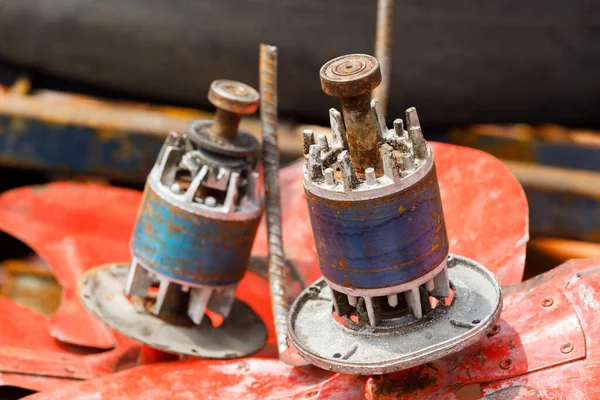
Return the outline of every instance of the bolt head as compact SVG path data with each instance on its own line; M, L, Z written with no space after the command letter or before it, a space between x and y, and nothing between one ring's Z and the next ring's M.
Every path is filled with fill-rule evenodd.
M320 71L321 86L324 92L331 96L344 97L353 97L368 93L375 89L380 83L382 78L379 64L376 58L370 55L358 54L340 56L323 65Z
M243 83L231 80L216 80L211 83L208 95L209 101L216 107L233 113L245 115L251 114L257 111L259 100L259 93L252 87Z

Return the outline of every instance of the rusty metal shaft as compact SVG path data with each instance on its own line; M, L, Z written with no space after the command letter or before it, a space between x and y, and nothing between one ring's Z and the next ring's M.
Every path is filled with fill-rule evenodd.
M286 338L287 332L287 314L288 306L285 293L284 260L284 253L282 241L282 229L280 199L279 172L279 153L277 143L277 76L277 47L261 44L260 49L260 82L261 104L260 110L263 141L263 156L265 183L269 263L269 280L277 341L278 350L281 355L287 348Z
M375 169L376 176L383 176L383 165L380 154L376 126L371 114L370 101L370 93L366 93L361 95L352 97L340 97L342 107L342 111L349 148L350 159L357 175L363 177L366 169L370 167Z
M213 121L213 125L210 134L215 139L221 139L234 140L238 134L238 130L242 115L248 115L254 113L258 107L259 95L257 91L249 86L240 82L222 79L213 81L209 89L208 98L211 103L217 107Z
M376 88L373 92L373 98L379 102L384 115L386 114L388 103L390 82L392 54L393 32L394 6L395 0L378 0L377 21L375 49L375 56L379 61L382 74L382 80L381 85Z
M278 107L277 92L277 47L268 45L260 44L260 93L261 97L260 110L262 133L264 173L265 183L265 195L268 243L269 265L268 269L270 292L273 311L278 351L280 359L287 364L299 366L309 364L300 357L293 348L288 347L287 340L288 331L287 326L289 305L287 292L285 283L289 281L289 271L285 263L282 234L281 207L279 176L279 152L277 140Z
M338 57L324 64L320 71L320 78L323 91L329 95L339 97L341 101L343 116L351 163L355 172L359 177L364 178L366 168L374 168L376 175L381 177L384 173L382 161L378 144L378 133L370 105L370 97L372 90L376 88L381 81L381 72L379 64L376 58L365 54L351 54Z
M239 126L241 119L241 115L237 113L231 112L221 108L217 108L214 117L213 122L213 126L211 132L214 138L234 139L237 135Z

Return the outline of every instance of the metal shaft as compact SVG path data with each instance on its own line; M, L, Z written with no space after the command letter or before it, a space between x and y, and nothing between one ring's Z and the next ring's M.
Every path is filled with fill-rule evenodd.
M234 139L237 135L240 122L242 115L228 111L221 108L217 108L214 116L213 123L213 128L211 133L214 137L218 137L228 139Z
M286 266L282 238L279 174L279 152L277 140L278 105L277 94L277 47L261 44L260 49L260 86L261 104L260 109L262 133L264 171L269 259L269 283L279 357L284 362L291 365L301 366L310 364L299 356L295 349L287 345L287 323L289 306L285 283L289 281L288 276L289 271Z
M349 97L340 97L342 107L342 111L349 147L350 158L355 171L358 176L364 176L365 169L370 168L374 168L377 176L383 176L383 165L380 154L375 126L375 122L372 118L370 104L370 93L365 93L359 96Z
M287 334L287 315L289 307L285 293L284 260L284 253L282 241L282 230L280 200L279 171L279 153L277 141L278 104L277 95L277 47L260 44L260 79L259 88L261 96L260 116L261 116L266 206L268 241L269 269L268 267L270 289L277 340L277 345L280 356L286 352L287 348L286 338Z
M209 101L217 108L214 116L212 128L210 132L210 136L215 139L222 139L231 140L235 139L238 134L238 129L242 116L254 113L258 107L259 95L252 87L236 81L228 80L216 80L210 85L208 96Z
M393 34L394 0L378 0L377 21L375 49L375 57L379 60L382 76L382 83L373 92L373 99L378 100L381 106L384 116L386 115L390 83Z
M373 168L377 176L383 176L383 162L380 155L378 131L370 104L370 97L372 90L378 86L381 81L381 72L377 59L371 56L362 54L353 54L338 57L324 64L320 71L321 86L325 93L341 98L342 112L349 149L350 160L355 172L359 177L364 178L366 168Z

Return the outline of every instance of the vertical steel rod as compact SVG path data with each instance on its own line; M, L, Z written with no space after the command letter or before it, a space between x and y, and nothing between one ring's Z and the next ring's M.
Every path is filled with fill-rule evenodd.
M382 76L382 83L373 92L373 99L377 99L380 104L385 117L387 113L388 99L390 83L393 33L394 5L394 0L378 0L377 20L375 50L375 57L379 60Z
M279 153L277 137L278 112L277 85L277 47L268 45L260 44L260 112L262 132L262 147L264 170L265 194L267 224L269 263L268 269L270 290L279 357L284 362L294 365L304 365L308 364L287 346L287 321L289 306L286 295L286 272L285 259L282 238L279 173Z

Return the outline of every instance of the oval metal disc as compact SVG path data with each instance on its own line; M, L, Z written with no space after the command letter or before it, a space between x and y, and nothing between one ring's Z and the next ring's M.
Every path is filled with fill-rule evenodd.
M213 120L194 120L187 125L187 136L201 147L207 150L223 155L235 157L242 157L254 155L259 149L259 143L255 137L242 131L238 131L237 135L234 139L230 140L218 138L218 139L211 137L209 133L212 128Z
M289 337L292 344L306 360L319 367L337 372L355 374L382 374L402 370L434 360L455 352L475 343L486 334L499 317L502 306L502 290L496 277L480 264L465 257L450 255L448 259L448 274L454 293L452 303L448 306L438 306L421 319L409 325L390 331L374 333L368 326L356 331L346 328L334 320L332 313L331 291L322 278L303 291L291 308L288 321Z
M167 352L214 359L226 359L247 356L258 351L265 345L267 337L266 327L259 316L246 304L236 299L229 315L219 327L214 327L207 317L200 325L172 325L149 313L142 307L137 307L124 294L125 285L129 264L107 264L87 270L79 281L78 294L85 307L109 327L126 336L151 347Z

